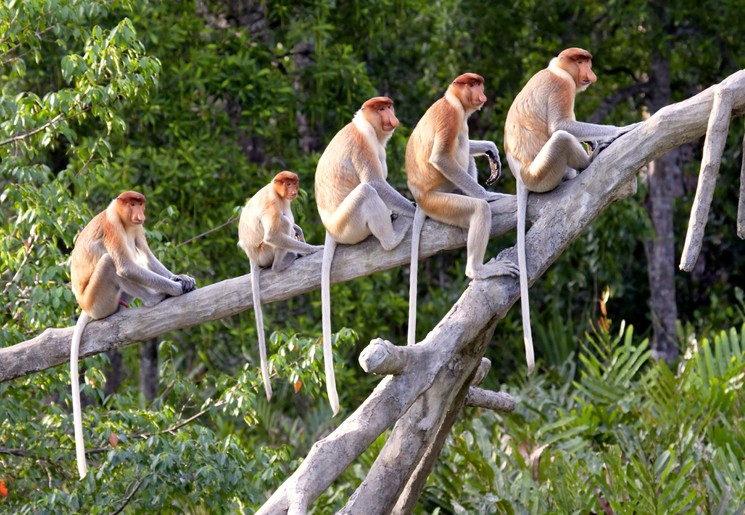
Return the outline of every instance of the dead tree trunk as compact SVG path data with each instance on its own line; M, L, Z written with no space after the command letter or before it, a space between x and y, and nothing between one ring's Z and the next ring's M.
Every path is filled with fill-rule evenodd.
M676 186L676 182L681 180L678 164L679 148L675 148L652 162L649 166L647 208L655 234L645 244L650 291L650 303L653 331L651 345L653 357L671 362L678 357L676 326L678 315L676 299L675 274L675 243L673 205L676 192L682 189ZM670 75L670 62L658 53L653 60L651 71L650 109L652 114L670 103L671 96Z
M145 400L149 402L156 398L158 391L159 374L158 359L158 339L154 338L142 343L140 347L140 375L139 380L140 390Z

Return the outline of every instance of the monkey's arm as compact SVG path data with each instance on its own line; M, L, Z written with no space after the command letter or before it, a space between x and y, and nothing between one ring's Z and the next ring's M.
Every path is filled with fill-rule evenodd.
M485 200L492 200L497 198L497 194L485 190L468 171L462 167L455 158L453 151L448 149L442 137L436 135L434 143L433 150L428 162L433 166L449 181L457 188L465 194L472 197Z
M501 175L502 166L497 145L493 142L484 140L469 140L469 152L471 156L486 155L489 161L490 171L490 176L486 182L487 185L494 183ZM477 174L469 174L475 178ZM475 166L475 162L470 165Z
M384 179L382 170L376 169L372 166L368 165L359 167L357 173L359 179L361 183L366 183L373 187L386 205L390 209L396 213L413 216L415 209L414 204L403 196Z
M182 293L186 293L196 288L196 283L194 279L189 276L184 274L180 275L174 274L161 263L150 249L145 236L136 238L136 246L141 252L145 253L149 270L160 276L180 284Z
M391 210L399 214L413 216L416 208L412 202L404 197L383 178L367 182L373 187L384 202Z
M614 139L624 133L622 128L609 125L600 125L576 121L569 119L562 119L548 127L551 134L559 130L565 131L572 135L581 141L590 141Z
M263 241L272 246L281 249L295 252L303 255L312 253L317 251L323 249L323 245L311 245L290 236L282 229L280 220L270 214L265 214L261 221L264 228L265 228Z
M494 142L485 140L469 140L469 154L472 156L486 155L490 152L499 158L499 153L497 145Z
M183 292L182 287L180 283L160 275L143 266L141 266L135 261L133 256L116 250L112 251L108 250L115 267L117 276L136 284L162 294L173 296L180 296Z
M547 117L547 128L550 135L559 130L565 131L572 135L581 141L612 140L633 129L641 123L641 122L622 127L618 127L610 125L602 125L576 121L573 115L573 103L569 101L573 99L573 95L566 91L558 91L549 99Z
M137 247L147 256L148 268L152 271L159 275L170 279L176 276L166 268L157 258L152 252L147 242L143 239L137 241Z

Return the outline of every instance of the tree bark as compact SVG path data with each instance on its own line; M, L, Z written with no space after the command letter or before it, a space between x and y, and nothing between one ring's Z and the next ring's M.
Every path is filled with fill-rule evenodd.
M157 396L159 379L158 358L157 348L158 346L158 338L153 338L142 343L140 347L140 390L146 400L151 401Z
M106 368L104 373L106 378L106 381L104 385L104 392L107 397L118 391L122 381L122 356L120 350L113 350L107 353L110 365Z
M676 192L680 192L681 173L677 163L680 149L676 148L651 162L648 169L648 195L646 205L654 231L652 238L645 243L650 294L650 303L653 333L651 344L652 355L656 359L663 359L669 362L678 357L676 325L678 315L676 298L675 277L676 267L673 204ZM669 104L671 96L670 64L661 54L656 54L652 62L650 78L650 112L654 113Z

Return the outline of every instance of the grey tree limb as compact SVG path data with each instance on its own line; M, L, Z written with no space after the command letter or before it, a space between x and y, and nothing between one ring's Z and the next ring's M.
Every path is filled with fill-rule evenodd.
M690 215L688 227L680 264L681 269L689 272L693 270L701 250L706 225L717 179L732 113L732 108L737 92L738 83L734 75L716 86L703 150L703 154L697 189Z

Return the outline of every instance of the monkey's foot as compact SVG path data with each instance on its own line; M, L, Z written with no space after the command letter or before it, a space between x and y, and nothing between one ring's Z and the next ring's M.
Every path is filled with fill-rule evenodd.
M514 263L510 261L496 261L496 257L474 270L466 269L466 276L473 280L479 280L497 276L511 276L515 277L519 276L519 267Z

